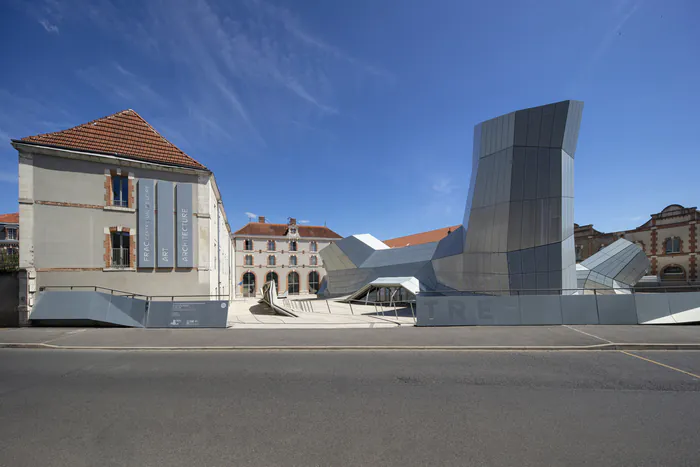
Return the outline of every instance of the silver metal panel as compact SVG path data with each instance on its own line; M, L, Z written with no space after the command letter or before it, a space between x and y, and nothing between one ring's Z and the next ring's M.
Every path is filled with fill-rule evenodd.
M515 116L514 143L515 146L527 146L528 126L528 110L521 110L515 112ZM563 137L563 128L562 130L562 139Z
M508 251L509 213L509 209L510 203L500 203L495 206L494 213L494 219L493 223L494 229L494 240L492 243L493 250L499 252L504 252Z
M599 324L596 297L592 295L561 295L560 299L562 314L562 324L574 325Z
M539 144L540 147L550 147L551 143L551 138L553 126L555 111L555 105L553 104L542 106L542 119L540 131Z
M562 270L549 270L548 273L548 281L549 285L548 285L550 289L562 289ZM555 293L559 293L557 290Z
M534 290L537 288L537 280L536 273L525 273L522 275L523 279L523 284L522 289L526 291L533 291L527 293L535 293Z
M514 143L515 119L515 111L505 115L504 121L505 119L504 136L503 147L506 148L512 147Z
M513 155L511 173L511 180L510 197L511 201L522 201L524 194L525 172L525 164L526 152L524 147L515 147L513 150Z
M643 293L634 295L638 324L644 324L652 321L656 322L648 324L665 324L661 322L668 318L668 323L675 323L670 315L670 310L668 294Z
M547 249L547 261L548 259L547 270L550 271L561 271L562 267L562 245L559 243L554 243L541 247Z
M549 149L549 197L562 197L562 157L561 150L555 149Z
M551 221L550 210L550 200L547 198L535 200L536 211L535 214L535 230L534 234L535 236L534 245L537 246L545 245L549 243L549 230Z
M559 148L563 147L564 135L566 127L566 122L568 114L569 101L564 101L555 104L555 110L550 146Z
M549 270L548 253L549 248L547 244L542 246L536 247L534 248L535 262L535 272L545 272Z
M438 246L437 242L423 244L375 251L362 264L362 268L372 268L397 265L409 263L430 261Z
M637 318L635 302L635 297L632 295L596 295L597 301L600 324L637 324Z
M361 266L363 262L369 258L376 250L371 246L354 236L350 236L342 239L336 242L335 243L352 262L357 267Z
M685 292L681 293L668 293L670 312L674 320L678 323L685 323L698 322L700 317L700 293L696 292Z
M434 253L432 259L436 259L448 256L461 254L463 251L466 234L465 229L461 226L439 241Z
M521 244L522 218L523 204L522 200L509 203L508 237L507 240L507 247L508 251L521 250Z
M563 147L572 157L575 155L583 108L583 103L579 101L570 101L568 112L567 121L564 137Z
M526 145L533 147L539 145L539 136L541 124L542 112L542 107L536 107L529 109L528 114L528 125L527 140Z
M177 230L176 234L177 242L177 256L176 263L177 267L188 268L194 267L194 255L195 257L193 242L194 235L193 216L193 188L192 184L186 183L179 183L176 188L176 222Z
M518 250L516 251L512 251L507 253L507 258L508 270L509 274L522 274L522 261L521 256L522 250Z
M521 321L521 325L558 325L562 324L562 319L560 297L552 295L539 296L535 295L529 296L519 296L519 302Z
M537 148L526 148L523 188L523 200L534 200L537 196L537 156L538 152Z
M156 246L155 223L155 181L150 179L140 179L138 182L138 228L137 232L138 240L138 266L141 268L154 268L156 263Z
M537 155L537 187L536 198L546 198L550 196L550 159L549 154L550 150L547 148L539 148Z
M158 181L156 189L157 191L157 246L158 250L157 261L158 268L171 268L175 266L174 235L174 224L175 220L174 213L174 201L173 182Z
M525 200L523 203L521 225L522 223L521 237L521 241L520 243L521 249L531 248L535 246L535 227L536 205L536 201L532 200Z
M522 273L532 273L536 271L535 252L535 248L526 249L520 250L521 263Z
M549 225L547 242L548 244L561 242L562 238L562 203L560 197L554 197L549 199L550 224Z

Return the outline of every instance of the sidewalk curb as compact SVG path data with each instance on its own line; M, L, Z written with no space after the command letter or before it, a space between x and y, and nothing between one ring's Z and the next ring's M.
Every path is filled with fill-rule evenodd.
M125 347L113 346L87 346L59 345L40 343L0 343L0 349L39 349L62 350L94 350L117 351L458 351L585 351L656 350L700 350L700 343L682 344L650 343L609 343L579 346L426 346L354 346L350 345L334 346L207 346L158 347L138 346Z

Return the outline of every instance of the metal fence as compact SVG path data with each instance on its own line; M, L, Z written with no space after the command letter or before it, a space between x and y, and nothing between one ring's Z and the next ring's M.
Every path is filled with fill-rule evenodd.
M467 296L490 295L494 296L507 295L515 295L513 296L528 295L605 295L616 294L616 291L622 290L631 294L654 293L691 292L695 292L700 291L700 284L670 285L661 285L645 286L627 289L599 288L586 289L576 288L551 288L529 289L496 289L473 291L429 291L419 292L419 295L425 297L448 296Z

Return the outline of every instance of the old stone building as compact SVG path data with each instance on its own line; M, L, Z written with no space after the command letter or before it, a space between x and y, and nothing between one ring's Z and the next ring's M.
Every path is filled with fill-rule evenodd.
M607 233L596 230L592 225L575 225L575 240L577 261L582 261L619 238L624 238L639 245L645 252L649 258L651 265L650 275L656 275L661 282L698 282L697 261L697 222L700 218L700 213L695 206L688 208L675 204L665 208L660 212L652 215L648 221L634 229L624 231Z
M266 223L265 217L260 216L257 222L251 222L234 233L236 276L239 282L239 293L244 296L254 296L264 283L271 280L275 281L279 293L299 294L316 293L325 274L319 251L341 236L324 226L297 225L296 219L290 218L287 224Z

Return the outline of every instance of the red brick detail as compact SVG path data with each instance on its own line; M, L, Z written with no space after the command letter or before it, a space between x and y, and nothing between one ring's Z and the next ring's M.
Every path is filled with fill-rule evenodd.
M696 224L691 224L689 227L689 251L692 252L696 252L697 246L697 231Z
M103 258L105 263L105 268L109 268L111 265L111 234L105 234L104 247L104 254ZM111 227L110 229L110 233L112 231Z
M34 204L43 205L65 207L87 208L90 209L98 209L102 210L105 206L87 204L73 203L64 202L46 201L35 201Z
M134 209L135 207L135 198L134 185L134 181L131 177L128 180L128 208Z
M691 255L689 258L689 281L697 281L697 259L695 255Z
M653 275L657 275L658 262L656 257L652 257L650 261L651 263L651 269L650 274Z
M651 255L657 255L657 236L658 238L657 230L652 230L651 233L651 240L650 251Z
M136 265L137 255L136 250L137 252L136 241L136 235L132 234L130 236L130 267L135 269Z
M112 232L117 232L117 227L109 227L110 234Z
M110 175L105 174L105 181L104 185L105 191L104 199L105 203L105 206L111 206L112 204L112 180L111 173L110 171Z

